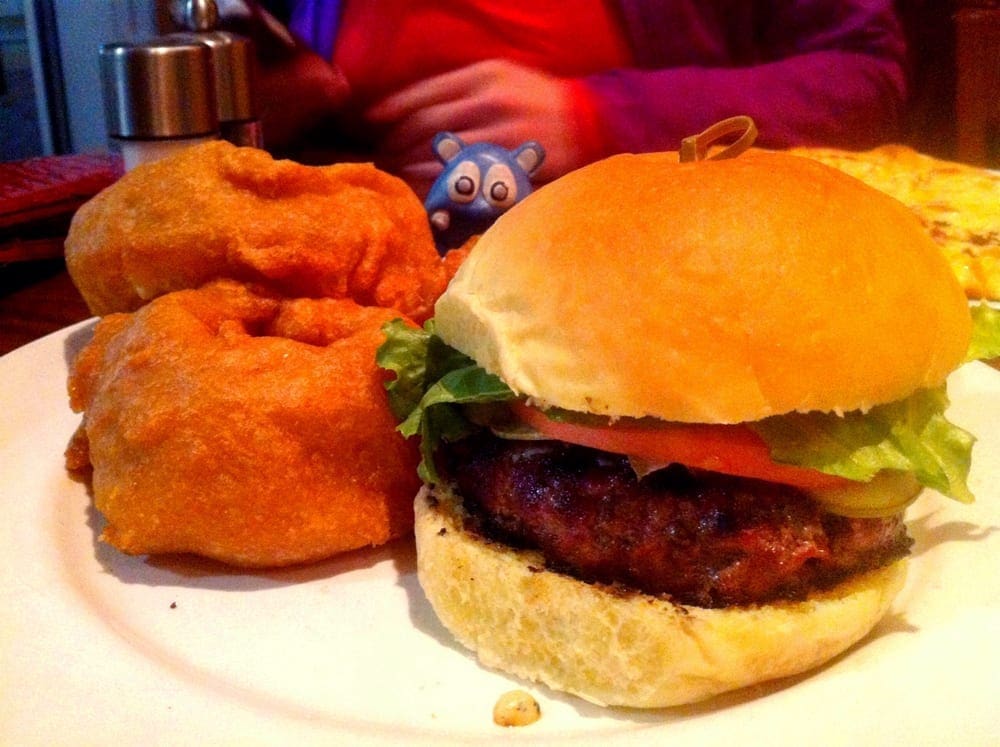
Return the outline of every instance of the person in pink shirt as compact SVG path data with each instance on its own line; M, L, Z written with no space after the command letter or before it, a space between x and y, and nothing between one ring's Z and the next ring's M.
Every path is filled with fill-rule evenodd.
M264 69L265 139L277 151L325 142L403 176L421 192L442 168L429 146L436 133L449 130L467 142L488 141L512 148L527 140L538 140L547 152L538 177L542 182L611 153L677 149L681 139L727 117L744 113L757 121L760 146L822 145L861 149L896 137L906 100L904 36L890 0L645 0L582 0L574 4L528 0L290 0L283 18L302 45L300 54Z

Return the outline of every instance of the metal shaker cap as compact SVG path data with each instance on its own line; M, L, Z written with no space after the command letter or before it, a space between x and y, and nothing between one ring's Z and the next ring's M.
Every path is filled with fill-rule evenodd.
M220 122L244 121L258 118L258 109L256 97L256 58L252 41L245 37L226 31L208 31L204 32L177 32L162 38L185 43L201 43L211 50L214 72L214 81Z
M218 132L219 127L211 50L201 43L158 39L146 44L116 43L102 45L100 52L100 61L104 104L109 135L120 138L150 139L206 136Z

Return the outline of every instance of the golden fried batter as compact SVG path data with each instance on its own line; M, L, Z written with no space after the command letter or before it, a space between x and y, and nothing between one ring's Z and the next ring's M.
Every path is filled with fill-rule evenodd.
M196 146L171 157L137 167L77 210L66 241L67 268L94 315L134 310L151 299L171 291L198 287L210 281L225 278L254 283L287 297L351 298L363 305L395 308L419 322L431 315L433 302L446 286L450 271L438 257L423 205L405 182L365 163L314 167L272 158L268 153L219 141Z
M374 364L375 350L383 339L380 325L400 314L381 308L363 308L350 299L282 299L256 293L235 282L221 281L197 290L178 291L158 298L134 313L109 315L98 323L94 337L73 363L69 383L71 406L84 414L81 429L67 453L68 465L79 468L89 455L95 505L107 520L102 539L130 554L190 552L246 567L278 566L317 559L407 534L413 525L412 498L418 487L415 446L398 435L386 401L383 373Z

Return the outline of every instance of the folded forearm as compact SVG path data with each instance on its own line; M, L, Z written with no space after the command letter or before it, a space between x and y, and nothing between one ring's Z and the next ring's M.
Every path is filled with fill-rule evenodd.
M739 113L753 116L760 131L759 145L778 148L801 144L823 144L855 148L868 147L892 138L897 130L905 97L904 73L899 62L854 52L820 51L752 67L734 68L705 68L687 67L664 70L620 70L594 75L582 81L591 98L599 138L607 152L678 149L681 138L699 132L713 122Z

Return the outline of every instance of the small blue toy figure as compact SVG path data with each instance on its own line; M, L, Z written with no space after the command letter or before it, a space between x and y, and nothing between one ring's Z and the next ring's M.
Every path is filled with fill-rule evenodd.
M530 178L542 163L546 152L536 141L528 141L511 151L492 143L478 143L467 145L457 136L443 131L434 138L433 147L435 153L446 167L433 184L424 203L438 250L442 254L461 245L472 236L483 232L504 212L532 191Z

